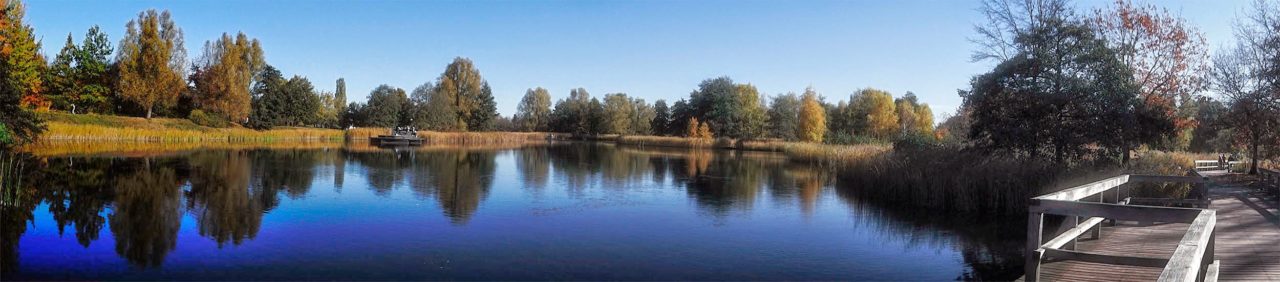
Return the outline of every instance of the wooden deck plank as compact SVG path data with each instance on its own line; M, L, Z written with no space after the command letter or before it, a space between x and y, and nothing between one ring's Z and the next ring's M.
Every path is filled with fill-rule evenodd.
M1219 261L1219 281L1280 281L1280 206L1273 195L1234 183L1227 183L1225 178L1233 176L1223 173L1209 173L1212 182L1217 183L1210 191L1212 201L1209 207L1217 212L1214 259ZM1114 226L1103 226L1101 239L1081 239L1076 244L1075 250L1100 254L1168 258L1173 254L1189 225L1184 223L1168 223L1148 224L1120 221ZM1041 264L1040 277L1046 281L1154 281L1160 276L1161 268L1110 265L1076 261L1058 261Z

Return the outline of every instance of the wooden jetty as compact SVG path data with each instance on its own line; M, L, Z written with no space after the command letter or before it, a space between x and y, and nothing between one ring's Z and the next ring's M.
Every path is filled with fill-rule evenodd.
M1260 171L1261 181L1251 186L1240 182L1240 175L1229 172L1230 163L1208 164L1215 161L1197 161L1197 167L1183 176L1122 175L1034 198L1029 209L1025 276L1019 280L1074 281L1245 281L1280 281L1280 202L1280 173L1270 170ZM1194 188L1190 199L1137 198L1129 196L1129 183L1166 182L1190 183ZM1191 206L1187 208L1167 207L1171 204Z

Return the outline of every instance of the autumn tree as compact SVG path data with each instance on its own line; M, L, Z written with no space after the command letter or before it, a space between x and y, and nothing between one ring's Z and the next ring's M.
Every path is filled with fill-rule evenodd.
M177 27L168 11L147 10L139 14L137 19L127 22L125 36L119 45L119 51L117 55L118 71L117 91L120 96L126 100L140 105L146 112L146 118L151 118L156 107L166 107L176 103L179 93L186 87L183 74L186 61L182 30Z
M826 111L819 100L818 95L812 88L808 88L801 97L801 104L798 116L798 123L795 135L799 140L807 142L822 142L827 131L826 118Z
M439 77L435 85L435 90L440 92L450 100L454 102L455 114L455 123L454 130L460 131L477 130L485 125L496 113L496 106L493 102L492 92L488 89L487 84L481 76L479 70L475 68L471 60L466 58L458 57L453 60Z
M259 41L255 39L251 39L243 33L238 33L234 38L225 32L217 41L206 41L203 55L193 68L192 81L196 89L194 99L197 107L209 113L216 114L231 121L242 122L248 117L251 105L250 87L255 75L262 69L265 63Z
M861 124L853 123L856 125L862 126L854 129L855 132L880 139L887 139L897 134L899 127L896 107L892 95L882 90L867 88L858 91L851 99L849 107L854 116L863 119Z
M551 112L551 100L549 92L545 88L538 87L534 89L528 89L517 108L517 112L514 117L514 121L519 129L523 131L547 131L550 122Z
M1132 70L1133 79L1139 87L1144 111L1139 112L1138 128L1126 132L1126 147L1134 148L1141 144L1149 144L1175 137L1166 135L1183 132L1188 133L1195 124L1190 112L1179 114L1177 105L1194 103L1192 96L1206 87L1205 78L1209 68L1205 37L1184 19L1152 5L1135 5L1128 0L1116 0L1114 6L1104 9L1097 9L1089 22L1100 38L1104 39L1120 60Z
M41 85L39 71L44 65L43 57L39 53L39 44L34 38L32 28L23 23L24 7L19 1L1 1L0 6L4 13L0 17L0 81L0 133L0 150L14 145L34 141L45 129L43 121L27 108L26 98L40 95Z
M604 127L600 133L611 134L627 134L631 133L632 117L635 113L629 97L623 93L613 93L604 95Z

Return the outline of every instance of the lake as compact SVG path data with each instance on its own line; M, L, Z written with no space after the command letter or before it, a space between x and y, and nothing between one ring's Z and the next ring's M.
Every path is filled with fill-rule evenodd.
M386 149L336 146L304 149L228 148L150 152L143 150L31 157L20 189L6 189L3 216L3 280L561 280L933 280L1016 279L1021 273L1024 219L996 227L990 223L1011 221L902 208L857 199L854 189L888 189L884 187L843 187L829 169L791 162L778 153L640 148L591 143L555 143L511 148L454 148Z

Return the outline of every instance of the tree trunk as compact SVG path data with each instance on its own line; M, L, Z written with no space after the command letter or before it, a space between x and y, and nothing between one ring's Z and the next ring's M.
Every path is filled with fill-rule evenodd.
M1129 164L1130 158L1131 158L1130 153L1132 150L1130 145L1126 142L1122 147L1122 164L1126 165Z
M146 119L151 119L152 115L152 106L148 106L147 109Z
M1251 146L1251 154L1250 152L1251 162L1250 169L1248 174L1253 175L1258 175L1258 162L1259 157L1258 153L1260 140L1260 134L1255 130L1251 134L1252 139Z

